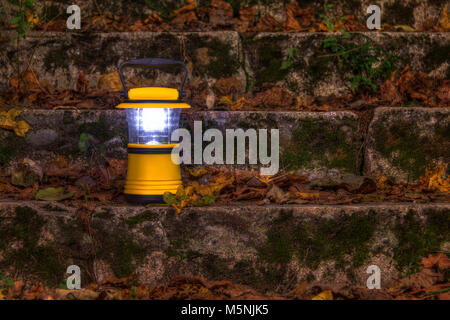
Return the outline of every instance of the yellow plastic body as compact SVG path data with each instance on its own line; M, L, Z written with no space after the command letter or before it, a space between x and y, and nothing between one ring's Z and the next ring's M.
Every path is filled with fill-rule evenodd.
M128 91L128 96L130 100L178 100L179 96L178 90L173 88L157 87L145 87L141 88L133 88Z
M180 166L172 162L171 154L140 154L128 153L128 166L126 183L124 193L130 195L162 195L166 192L176 193L178 187L182 185ZM132 145L128 147L151 148L158 147L162 146ZM171 145L165 145L162 147L168 147Z

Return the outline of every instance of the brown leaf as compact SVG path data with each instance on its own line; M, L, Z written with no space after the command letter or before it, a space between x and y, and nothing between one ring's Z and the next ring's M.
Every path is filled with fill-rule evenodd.
M444 280L444 275L435 272L430 269L424 269L420 271L420 272L410 276L410 277L400 280L400 282L404 287L411 288L425 288L430 287L435 284Z
M286 202L289 198L289 194L285 192L280 188L275 185L272 185L272 186L268 192L266 194L266 198L278 204L281 204Z
M188 4L179 9L178 9L173 12L171 16L176 16L188 11L195 10L197 7L196 1L194 0L187 0L187 2Z
M101 76L100 77L97 84L97 89L102 90L115 92L124 90L123 89L123 88L119 75L117 71L115 71Z
M283 88L278 87L274 87L263 92L257 94L255 98L248 101L248 105L255 107L260 107L264 106L269 107L285 107L292 106L296 100L293 94L289 91Z
M176 16L172 21L173 24L183 25L187 25L193 22L199 21L194 11L190 11Z
M86 78L86 74L83 70L81 73L80 71L79 77L76 84L76 90L82 94L87 94L89 90L89 83L87 79Z
M212 0L210 4L211 7L209 11L209 21L212 26L228 26L234 24L233 17L233 9L230 3L220 0Z
M287 18L283 26L283 28L287 31L298 31L302 30L300 23L296 20L296 16L299 9L298 3L295 1L293 1L286 5L286 10Z
M225 78L219 78L214 85L214 89L215 93L219 96L223 96L232 95L233 99L235 100L241 97L241 96L243 92L243 86L242 84L236 77L232 76L233 77Z
M261 18L254 29L254 31L263 32L267 32L274 31L278 29L279 29L279 23L269 14L267 14Z
M421 265L425 268L431 268L436 267L441 270L445 270L449 268L450 268L450 260L446 254L442 253L438 253L436 254L431 254L426 258L422 258Z

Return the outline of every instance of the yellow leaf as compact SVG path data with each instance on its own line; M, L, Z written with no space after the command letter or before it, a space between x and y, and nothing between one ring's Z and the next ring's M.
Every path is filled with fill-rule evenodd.
M322 292L316 296L311 299L313 300L333 300L332 290L327 290Z
M33 128L24 120L19 121L15 121L16 117L23 111L16 109L12 109L7 112L0 112L0 128L1 128L14 131L16 135L23 137L24 137L27 131Z
M232 96L230 95L226 95L228 96L222 96L219 101L218 103L222 105L225 105L230 106L234 104L232 100Z
M115 71L101 76L100 77L98 81L97 88L100 89L115 92L124 90L123 89L122 84L119 75L117 71Z
M416 30L413 28L409 26L405 25L395 25L394 27L396 30L397 31L411 32L415 32Z
M0 302L2 300L6 300L6 298L3 294L2 291L5 289L0 288Z
M450 20L448 16L447 8L445 7L444 6L443 10L439 23L439 24L444 30L445 31L450 31Z
M29 10L27 10L27 21L32 27L38 24L39 22L39 17L37 13L38 12L32 12Z
M425 176L420 178L421 183L428 189L432 190L436 189L442 192L450 193L450 178L444 179L443 178L445 175L445 169L444 165L440 164L433 170L429 168L426 168Z
M234 104L230 107L232 111L241 110L243 108L246 102L246 101L244 97L243 97L240 99Z
M318 193L307 193L297 192L296 195L298 198L309 199L318 199L320 198L320 194Z
M380 176L376 181L377 187L381 189L387 187L387 186L386 182L387 184L388 179L387 177L383 175L384 176Z
M26 121L22 120L18 122L17 121L15 128L14 126L14 131L17 136L24 137L27 131L31 129L31 127Z
M210 172L209 171L209 170L205 168L194 168L190 169L186 167L184 167L184 169L190 176L195 177L195 178L200 177Z

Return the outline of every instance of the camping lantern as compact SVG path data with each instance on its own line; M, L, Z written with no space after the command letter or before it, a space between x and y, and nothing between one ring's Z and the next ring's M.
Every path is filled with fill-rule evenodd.
M124 90L125 101L116 107L120 109L126 109L129 136L128 151L128 161L127 176L124 193L128 202L145 204L152 202L163 202L163 193L168 192L176 193L177 188L181 185L181 174L179 165L173 162L171 156L172 149L178 145L171 143L171 133L178 128L181 109L191 107L182 101L184 95L183 88L188 72L186 66L183 62L166 59L152 58L141 59L126 61L119 66L119 74ZM161 87L146 87L127 90L122 72L122 68L126 65L145 65L149 66L170 65L182 65L185 71L180 90Z

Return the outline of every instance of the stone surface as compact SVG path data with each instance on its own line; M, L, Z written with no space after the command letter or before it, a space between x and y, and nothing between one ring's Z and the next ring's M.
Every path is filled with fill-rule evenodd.
M416 108L380 108L375 110L374 117L370 125L368 136L368 142L365 152L365 173L372 176L383 174L397 181L418 181L419 177L424 175L427 166L441 164L448 166L450 159L450 108L440 109Z
M306 173L319 169L328 170L330 169L358 174L362 159L360 152L363 139L359 134L359 119L353 112L329 112L325 113L303 112L237 112L204 111L184 114L180 125L193 132L193 122L201 120L203 125L203 133L210 128L218 128L225 135L225 129L268 129L268 136L271 136L270 129L279 129L280 145L280 168L300 169ZM88 156L94 152L103 152L107 157L126 158L127 126L125 113L120 110L77 111L71 110L25 110L20 117L29 123L33 129L23 138L16 137L12 131L0 130L0 148L6 149L14 140L14 154L11 154L10 159L24 157L33 159L52 158L55 154L73 158ZM36 141L35 136L50 130L57 132L55 141L43 140ZM79 142L82 134L88 134L87 145L80 149ZM270 143L267 148L270 152ZM204 146L210 143L204 142Z
M64 88L74 88L81 70L86 73L91 86L96 86L100 76L117 70L118 65L125 60L146 57L161 57L182 60L187 63L190 73L187 86L203 93L194 97L200 106L211 108L218 103L224 94L218 91L216 84L218 79L235 77L244 91L256 92L275 85L287 88L304 100L308 94L317 97L349 92L350 83L346 79L349 75L342 71L337 72L335 63L329 53L321 50L323 41L337 35L330 33L262 33L241 35L233 31L219 31L215 32L157 33L153 32L93 33L54 33L30 32L27 38L21 42L21 50L34 52L33 59L33 67L41 79L45 79L54 86ZM352 34L352 43L360 44L365 43L374 47L380 45L384 49L374 57L382 56L382 60L397 65L401 69L407 64L414 70L448 78L450 74L450 63L448 56L450 41L449 33L410 33L399 32L393 33L367 32ZM126 78L140 85L151 85L178 86L181 77L173 68L154 71L139 69L127 69ZM8 77L16 77L15 61L18 56L21 64L24 55L18 54L16 48L7 42L1 42L0 48L5 54L0 57L0 72L7 76L0 78L0 89L7 90L9 85ZM283 62L290 60L288 51L297 50L290 67L282 68ZM5 32L6 37L12 37L14 32ZM354 65L355 70L362 65ZM375 81L381 83L383 79Z
M243 36L243 50L246 60L245 67L249 86L256 90L275 84L287 88L296 93L302 98L306 95L311 95L316 97L343 94L349 92L349 81L345 80L350 75L336 69L332 54L320 50L323 41L337 35L330 33L259 33L255 35ZM365 33L353 33L351 42L358 45L369 44L373 47L378 45L382 46L382 52L375 55L376 58L396 64L401 68L407 64L414 70L429 73L434 72L447 78L450 74L450 65L448 54L450 43L450 37L448 33L406 33L402 32L392 33L367 32ZM288 58L288 50L297 50L294 58ZM283 63L289 60L293 63L289 68L282 68ZM360 68L359 64L354 66L355 69ZM349 46L346 50L351 50Z
M142 32L102 33L69 33L47 32L29 32L26 39L22 41L20 49L27 52L34 52L32 65L41 80L45 79L55 87L64 88L75 88L76 82L81 71L86 73L91 86L96 86L101 75L116 71L120 63L128 60L149 57L166 58L185 61L188 66L191 79L199 77L212 88L216 78L236 76L245 86L245 77L239 62L239 35L234 32L170 33ZM181 81L180 68L168 67L151 70L137 67L124 69L125 79L151 79L152 83L162 83L166 86L178 86ZM19 53L14 45L2 42L0 48L6 54L1 56L1 73L5 76L0 79L0 86L8 87L8 77L16 76L15 62L24 63L24 56ZM4 32L5 37L14 37L14 31ZM208 59L198 55L200 48L204 52Z
M113 275L123 277L135 272L141 281L154 285L163 284L169 277L180 274L202 276L214 280L227 279L271 292L286 293L305 279L328 284L350 284L364 286L367 278L366 269L371 264L379 265L382 273L382 287L387 286L404 272L414 270L421 257L449 245L450 204L380 204L329 206L305 205L281 206L234 206L187 208L178 215L170 208L162 206L149 207L112 205L99 207L92 213L89 225L81 223L78 217L83 216L83 211L58 203L32 202L0 202L0 269L2 273L31 281L43 281L54 286L64 280L67 266L74 264L81 266L83 284Z

